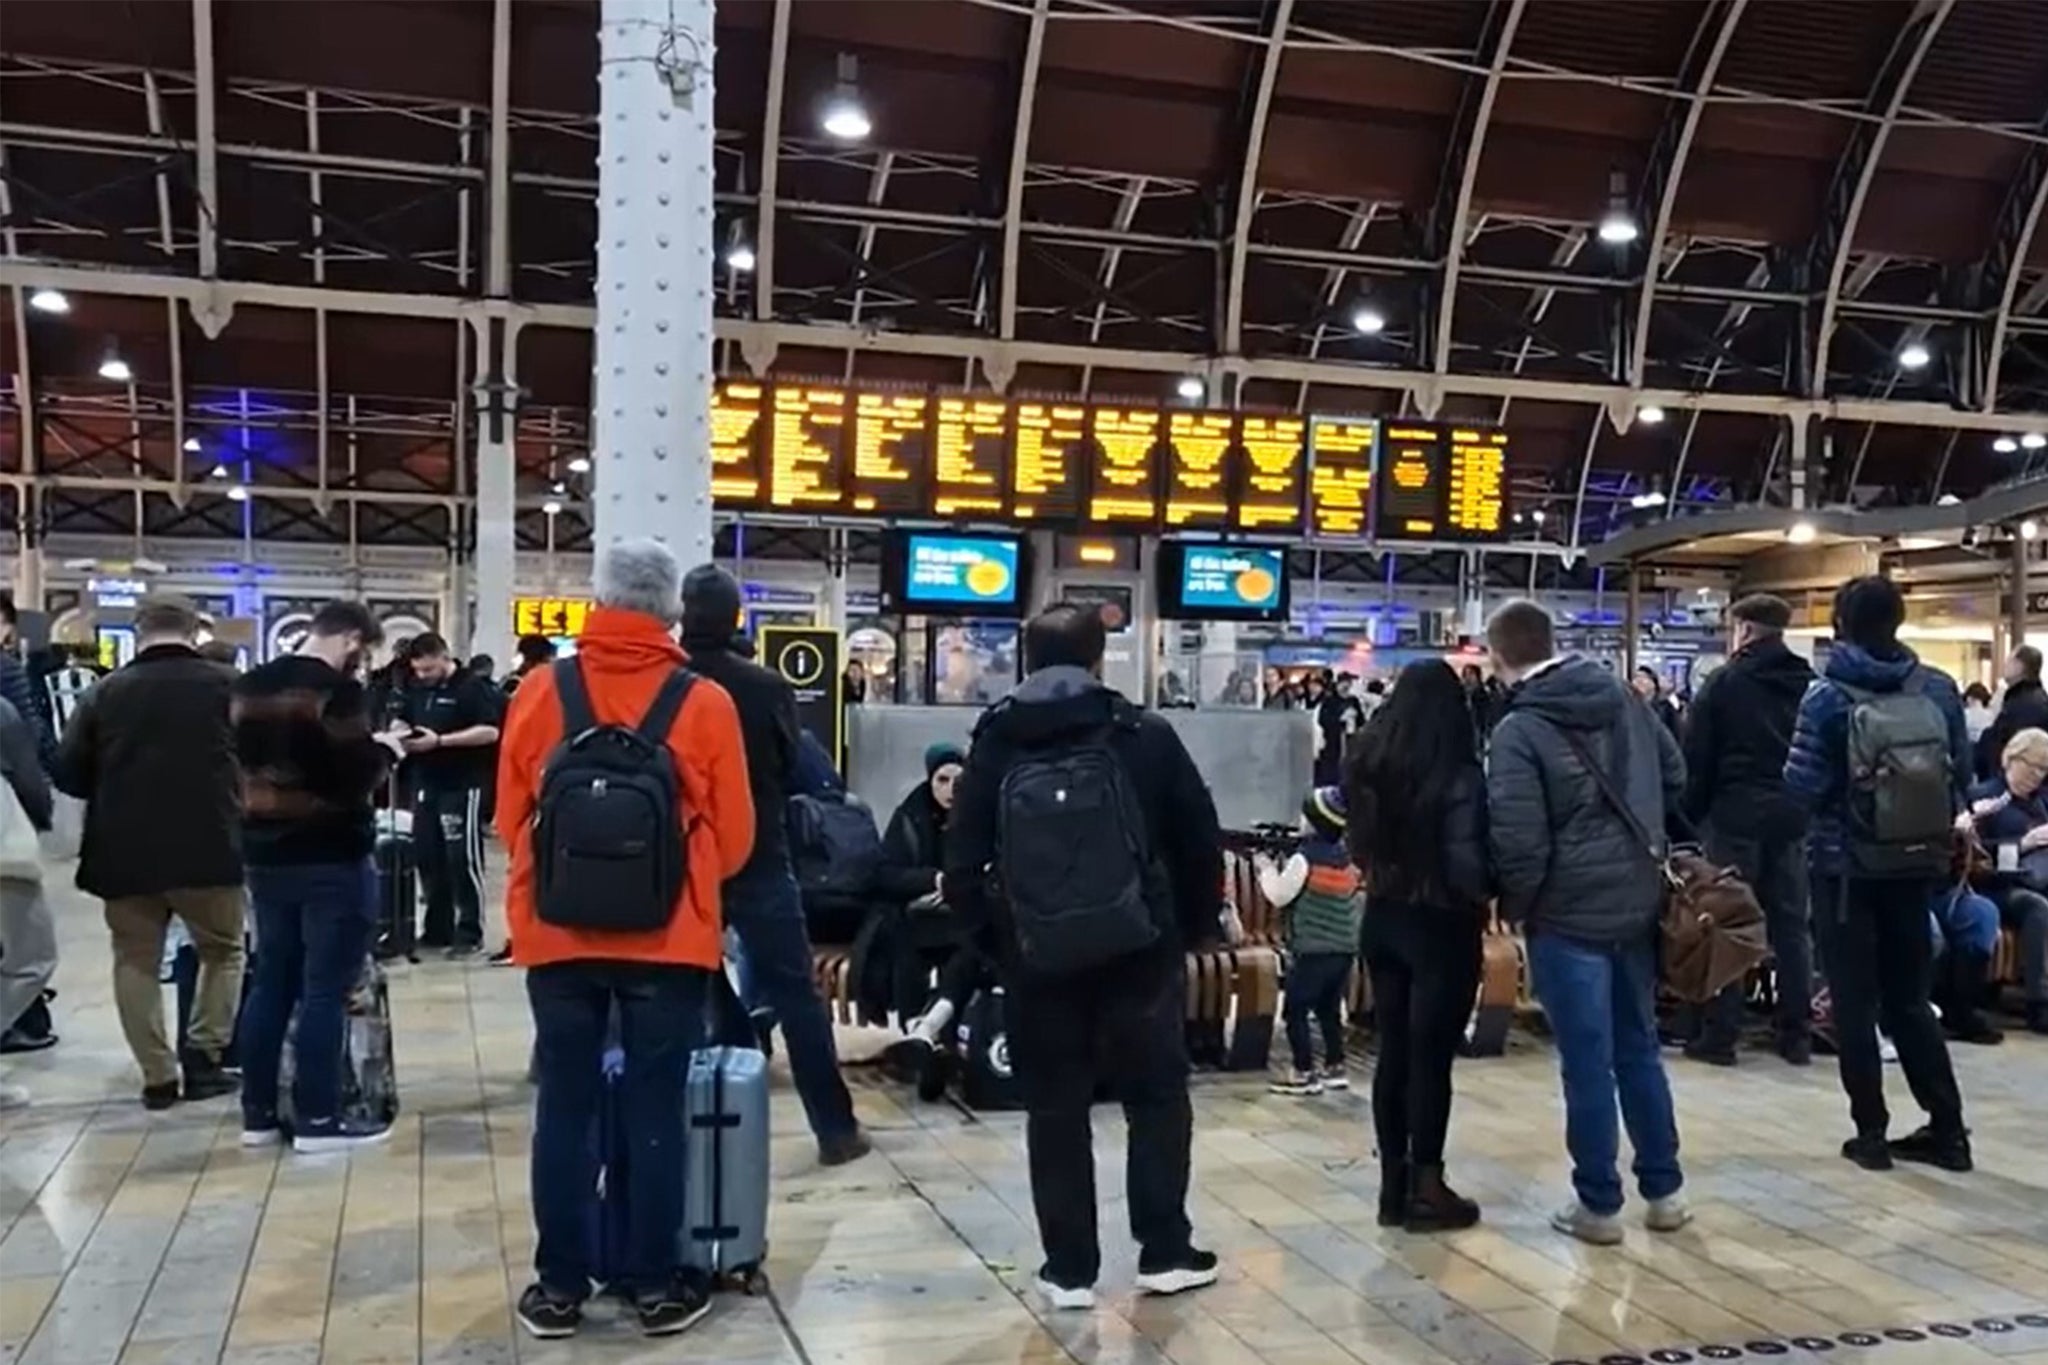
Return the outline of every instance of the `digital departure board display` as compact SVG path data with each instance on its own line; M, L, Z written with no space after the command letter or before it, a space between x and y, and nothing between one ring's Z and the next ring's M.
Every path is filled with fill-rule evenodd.
M1156 409L1097 406L1088 410L1088 431L1093 462L1087 520L1100 524L1156 524L1159 519L1157 492L1158 450L1162 414Z
M845 441L848 412L848 394L841 388L776 385L773 390L768 507L778 511L834 512L847 510Z
M1442 526L1444 491L1444 431L1439 427L1416 423L1389 423L1384 429L1375 518L1375 534L1381 538L1428 538L1436 535Z
M1307 423L1298 418L1246 415L1241 418L1238 441L1240 459L1233 501L1236 528L1251 531L1266 529L1298 532L1301 522L1307 461L1304 443Z
M915 515L924 512L924 486L930 462L929 399L923 394L862 393L856 397L852 467L848 485L852 510L887 515Z
M1082 481L1086 458L1086 408L1080 405L1025 402L1016 406L1010 484L1010 514L1026 521L1072 522L1080 520L1083 504Z
M766 392L761 384L734 382L714 387L711 409L712 441L712 492L716 504L752 509L760 504L763 481L763 432L762 411Z
M1010 413L1008 403L999 399L942 398L938 401L934 432L935 460L930 511L939 516L1002 515L1006 512L1005 486Z
M1449 538L1472 541L1504 541L1508 531L1507 434L1500 430L1453 426L1449 429L1447 443L1446 511L1442 533Z
M1169 415L1167 442L1163 450L1165 493L1163 503L1165 525L1174 528L1222 529L1229 525L1231 484L1229 465L1235 420L1231 414L1210 412L1176 412Z
M1311 532L1317 535L1361 537L1368 535L1377 423L1370 419L1315 417L1310 421L1309 448Z

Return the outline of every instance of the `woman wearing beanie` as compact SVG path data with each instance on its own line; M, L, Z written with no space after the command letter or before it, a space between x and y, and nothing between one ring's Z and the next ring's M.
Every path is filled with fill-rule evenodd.
M961 745L943 741L930 745L923 756L926 779L900 802L886 826L875 884L887 925L879 934L878 948L891 964L890 1002L900 1019L906 1021L924 1005L930 972L949 959L955 946L941 930L935 943L927 926L911 924L911 917L921 905L932 907L933 915L951 921L951 912L938 904L946 832L953 810L956 787L967 758Z
M1308 1095L1348 1088L1341 1006L1355 957L1359 933L1360 879L1345 847L1345 797L1337 787L1317 787L1303 800L1300 848L1283 863L1262 853L1254 859L1263 894L1285 917L1289 966L1284 995L1284 1025L1292 1057L1291 1069L1270 1085L1275 1094ZM1324 1043L1323 1067L1316 1066L1309 1024L1312 1017L1319 1023Z
M1383 1169L1378 1223L1423 1232L1469 1227L1479 1219L1479 1208L1446 1185L1443 1161L1451 1098L1451 1067L1473 1004L1480 972L1484 904L1491 891L1486 853L1485 786L1466 697L1456 674L1440 660L1410 664L1365 732L1347 774L1350 852L1365 876L1366 898L1362 947L1371 982L1380 1049L1373 1089L1374 1121Z

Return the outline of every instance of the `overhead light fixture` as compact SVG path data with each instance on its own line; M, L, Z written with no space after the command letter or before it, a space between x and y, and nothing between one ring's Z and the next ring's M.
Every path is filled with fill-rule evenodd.
M1811 521L1801 520L1793 523L1786 533L1787 540L1794 544L1810 544L1816 538L1817 532L1815 525Z
M2029 432L2019 437L2019 442L2022 447L2029 450L2037 450L2048 446L2048 435L2038 432Z
M570 473L583 474L590 472L592 465L591 460L586 456L579 455L571 458L567 463L566 467Z
M228 488L226 495L229 500L238 503L246 502L249 497L249 490L244 485L236 484Z
M1936 498L1936 505L1941 506L1951 506L1958 505L1962 501L1958 494L1945 493Z
M1206 390L1205 382L1198 376L1184 376L1177 383L1177 393L1183 400L1198 401L1202 399Z
M130 382L133 377L132 369L110 342L99 364L97 372L100 377L112 382L123 383Z
M1636 415L1636 422L1645 425L1654 425L1662 423L1666 416L1665 410L1660 406L1652 404L1638 408Z
M230 474L224 463L215 463L210 472L209 477L216 480L226 479Z
M2010 436L2000 436L1994 440L1993 447L1994 451L2001 454L2013 454L2019 449L2019 442Z
M563 509L563 505L558 499L550 498L542 503L543 514L549 517L559 516Z
M1639 226L1635 220L1629 200L1627 174L1619 169L1610 173L1608 200L1606 210L1597 227L1597 235L1602 242L1615 246L1623 246L1635 242L1640 234Z
M1902 347L1897 356L1898 365L1903 369L1912 370L1923 369L1931 363L1932 354L1927 346L1919 342L1913 342Z
M187 436L182 443L182 448L185 453L199 453L202 448L200 440L195 436Z
M755 253L752 247L743 242L739 242L730 247L725 258L726 265L732 270L739 273L750 273L756 268L757 261Z
M562 481L558 479L551 485L551 493L556 496L561 496L566 495L567 491L566 484Z
M34 310L54 315L68 314L72 309L67 296L60 291L52 288L40 288L33 291L28 298L28 306Z
M860 96L857 81L857 59L851 53L839 53L837 60L837 81L822 110L821 123L823 129L829 136L842 141L858 141L866 139L872 131L871 121Z
M1665 494L1661 490L1649 489L1632 496L1630 500L1631 506L1638 509L1652 508L1664 505L1667 499Z
M2019 530L2021 537L2025 540L2031 541L2038 537L2040 528L2038 523L2035 519L2027 518L2020 523Z
M1352 329L1363 335L1374 335L1384 331L1387 321L1385 315L1378 309L1368 304L1362 304L1355 308L1351 316Z
M1546 519L1546 511L1540 507L1531 511L1530 516L1531 521L1538 527L1542 526Z
M1906 551L1921 551L1940 548L1947 543L1939 537L1931 536L1909 536L1900 537L1898 543L1900 549Z

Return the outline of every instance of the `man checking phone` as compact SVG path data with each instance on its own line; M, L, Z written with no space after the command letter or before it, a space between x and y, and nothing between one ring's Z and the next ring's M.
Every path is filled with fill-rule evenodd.
M445 948L452 959L476 954L482 943L481 908L483 893L483 794L489 781L502 715L502 697L489 681L459 666L444 638L430 632L413 639L410 663L414 684L405 690L399 710L401 744L408 757L404 769L414 795L413 824L417 860L426 901L421 946Z

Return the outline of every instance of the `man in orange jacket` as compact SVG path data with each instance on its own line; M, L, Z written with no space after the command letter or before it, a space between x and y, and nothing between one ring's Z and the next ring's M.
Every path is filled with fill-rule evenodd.
M611 1009L618 1007L625 1055L621 1121L630 1145L628 1202L633 1212L625 1271L644 1333L661 1336L685 1330L709 1310L708 1286L678 1263L679 1234L683 1213L683 1087L688 1053L700 1042L707 986L722 963L721 883L746 863L754 841L754 813L737 713L728 692L707 678L694 679L669 730L688 873L667 923L648 930L587 930L544 921L538 913L533 832L544 771L566 728L557 673L536 670L514 695L503 731L495 825L512 855L506 914L517 965L524 966L535 1027L538 1088L530 1190L537 1224L536 1281L518 1301L519 1320L538 1338L565 1337L576 1331L592 1278L589 1231L597 1174L589 1139L602 1095L601 1061ZM596 600L574 657L597 724L636 727L687 657L671 633L680 615L680 567L668 548L650 540L608 546L597 558Z

